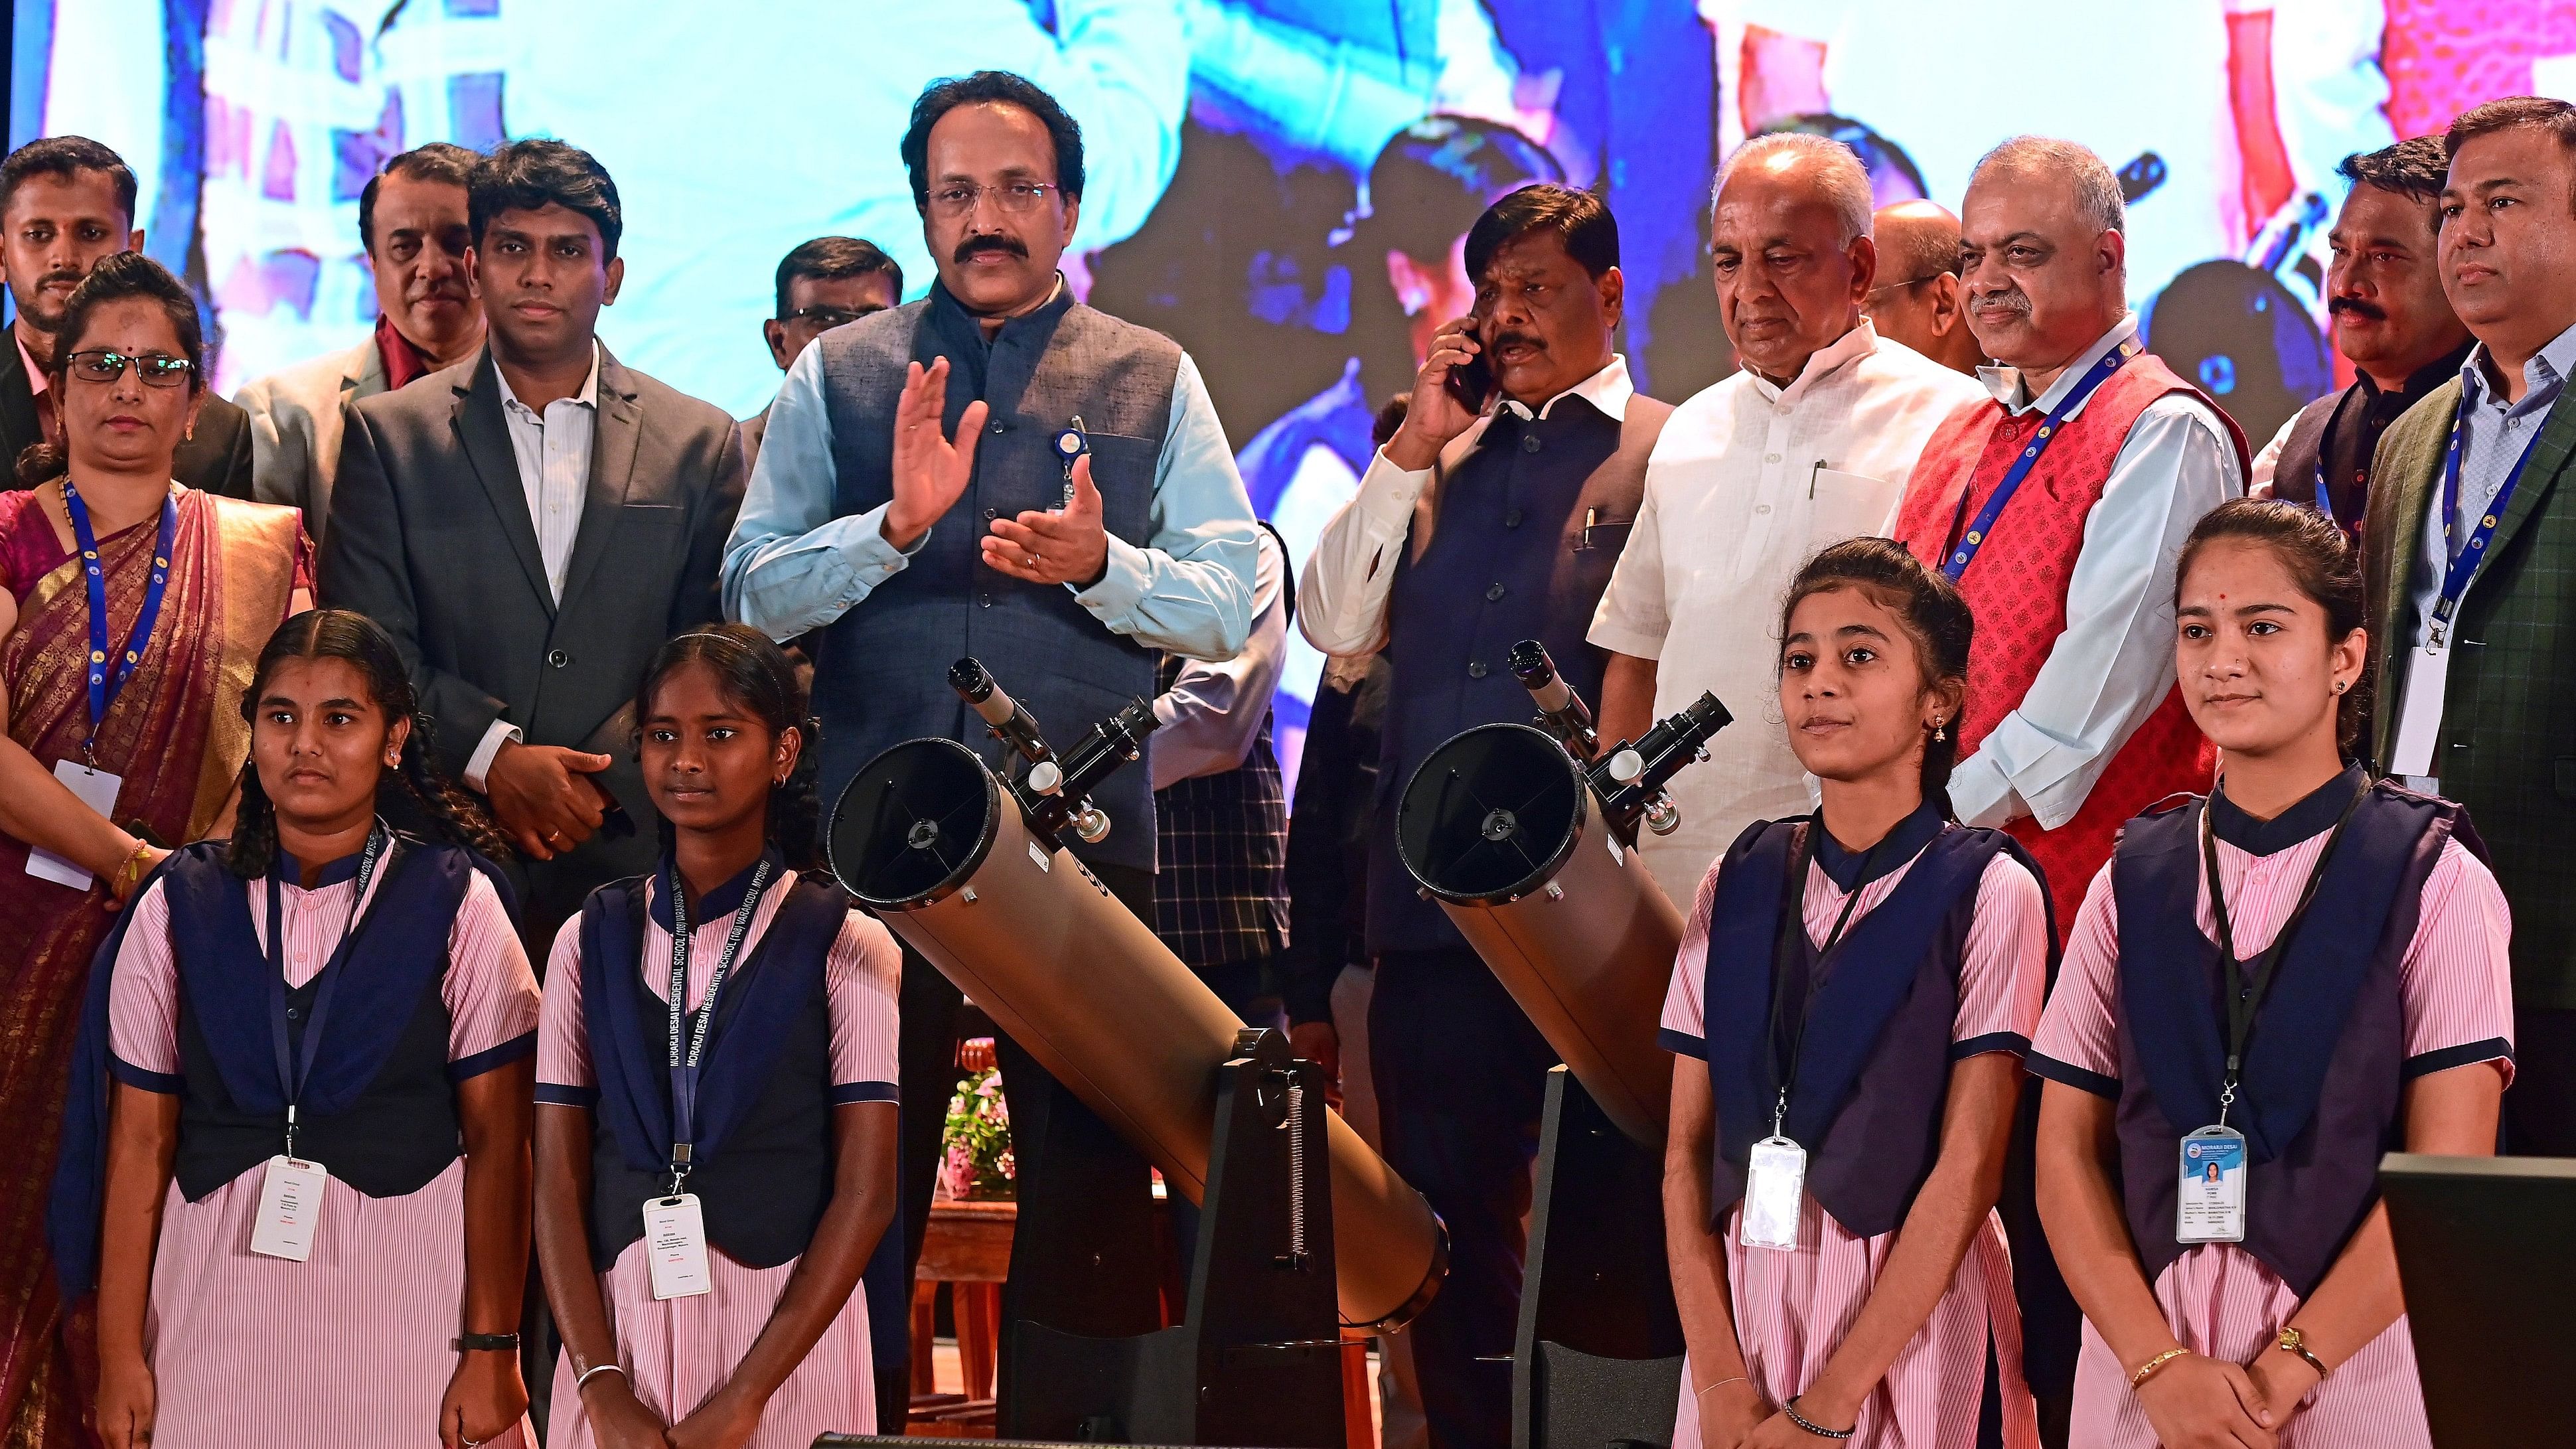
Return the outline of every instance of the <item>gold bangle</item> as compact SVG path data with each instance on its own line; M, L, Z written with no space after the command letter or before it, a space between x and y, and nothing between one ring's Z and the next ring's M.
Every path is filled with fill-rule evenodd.
M137 867L153 848L149 841L138 839L137 844L121 863L116 872L119 879L129 888L140 880L142 873Z
M2279 1349L2293 1354L2304 1361L2315 1370L2321 1380L2328 1375L2328 1370L2319 1358L2306 1346L2303 1334L2295 1327L2285 1324L2278 1332L2276 1345Z
M2144 1363L2130 1375L2129 1384L2134 1391L2174 1359L2188 1355L2189 1350L2181 1347L2176 1347L2158 1354Z

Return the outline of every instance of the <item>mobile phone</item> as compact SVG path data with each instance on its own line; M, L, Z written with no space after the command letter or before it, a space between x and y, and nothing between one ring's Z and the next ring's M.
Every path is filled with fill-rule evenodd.
M1453 399L1470 414L1481 414L1493 395L1494 383L1482 330L1485 318L1480 308L1473 316L1476 326L1475 338L1478 350L1463 364L1451 370L1444 386Z

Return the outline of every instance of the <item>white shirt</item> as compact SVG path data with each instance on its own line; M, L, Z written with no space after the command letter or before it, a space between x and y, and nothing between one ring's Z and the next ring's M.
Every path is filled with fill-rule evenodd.
M505 423L551 593L560 604L570 558L583 514L595 438L600 349L594 340L592 363L577 394L548 403L541 413L521 402L496 364ZM467 763L463 783L479 793L485 791L488 767L502 745L523 737L518 727L496 719Z
M1158 791L1180 781L1237 769L1244 764L1270 712L1286 651L1285 554L1268 530L1260 531L1252 631L1239 654L1221 663L1189 662L1151 705L1160 723L1149 758L1152 787Z
M1386 612L1397 556L1390 550L1408 537L1418 503L1436 470L1404 470L1391 463L1382 447L1375 455L1354 496L1327 523L1301 575L1298 613L1300 633L1324 655L1367 655L1386 643ZM1634 391L1623 355L1614 354L1608 364L1574 386L1548 399L1535 414L1543 419L1566 397L1580 397L1611 419L1623 422ZM1529 409L1507 399L1497 405L1527 418Z
M1640 849L1670 899L1687 907L1710 863L1747 824L1802 812L1809 805L1802 770L1772 716L1776 711L1777 631L1769 614L1803 562L1818 549L1847 538L1883 531L1930 434L1950 411L1985 396L1977 382L1878 335L1866 319L1813 356L1786 389L1744 369L1677 406L1649 460L1640 512L1587 635L1593 645L1657 663L1654 714L1664 718L1710 690L1739 720L1708 742L1708 759L1681 772L1669 788L1684 817L1674 835L1641 837Z
M2118 749L2162 702L2175 683L2173 606L2179 550L2200 517L2245 489L2245 474L2229 432L2207 403L2191 394L2174 394L2151 403L2132 426L2084 528L2083 544L2068 577L2065 627L2022 700L1954 771L1948 790L1960 821L1995 828L2027 815L2051 830L2072 819ZM1978 375L1994 398L2018 416L2052 409L2105 353L2137 333L2137 317L2130 313L2067 366L2045 393L2030 399L2018 368L1983 367ZM2009 512L1997 529L2009 541ZM2066 415L2079 417L2090 398Z

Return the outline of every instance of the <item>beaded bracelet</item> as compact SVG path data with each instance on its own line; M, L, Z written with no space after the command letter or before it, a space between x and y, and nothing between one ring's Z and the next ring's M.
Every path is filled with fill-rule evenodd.
M1851 1429L1835 1430L1823 1427L1804 1418L1797 1409L1798 1397L1793 1397L1782 1406L1782 1411L1796 1427L1809 1434L1838 1441L1849 1440L1855 1436L1857 1426Z

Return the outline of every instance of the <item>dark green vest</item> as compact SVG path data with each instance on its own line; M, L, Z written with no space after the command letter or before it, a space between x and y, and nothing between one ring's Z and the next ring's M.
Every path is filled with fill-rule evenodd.
M2576 875L2576 481L2567 477L2576 445L2576 386L2556 402L2458 615L2433 763L2443 796L2466 806L2491 850L2493 868L2513 911L2514 1000L2523 1007L2576 1009L2576 894L2566 887ZM2391 756L2407 661L2420 628L2410 582L2424 531L2439 495L2444 458L2461 388L2456 379L2426 395L2383 435L2373 465L2364 544L2372 653L2370 762L2383 773Z

